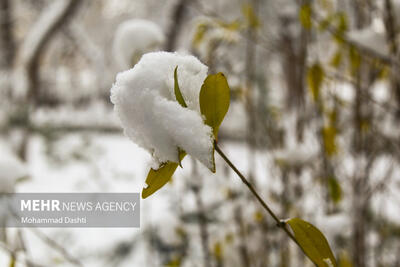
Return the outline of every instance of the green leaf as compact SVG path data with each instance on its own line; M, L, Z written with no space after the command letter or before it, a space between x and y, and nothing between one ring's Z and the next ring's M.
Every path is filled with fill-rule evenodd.
M315 63L308 69L307 78L309 87L314 101L318 101L320 92L320 88L323 82L325 74L323 69L319 63Z
M328 157L331 157L337 153L336 137L337 133L337 129L333 126L327 126L322 129L322 134L324 145L325 152Z
M316 227L309 223L298 218L293 218L287 221L290 226L294 232L295 238L302 249L309 259L313 261L313 263L317 265L317 267L337 267L337 264L329 245L328 242L322 233Z
M217 261L222 261L223 257L223 244L222 246L221 242L216 242L214 245L214 255Z
M148 197L157 191L165 185L171 178L177 168L179 164L174 162L167 162L163 164L162 165L159 169L155 170L152 167L147 175L146 182L148 186L142 190L142 198L144 199ZM185 157L186 153L180 150L179 155L179 163Z
M179 257L173 257L170 261L166 263L165 267L177 267L181 266L181 258Z
M187 109L187 106L185 102L179 87L177 73L178 66L177 65L174 71L174 91L176 99L180 105Z
M16 263L16 260L13 254L10 259L9 267L15 267Z
M339 203L342 197L342 192L341 187L339 183L335 177L329 177L328 182L330 195L332 199L335 204Z
M350 71L353 76L357 73L360 67L361 63L361 55L358 50L355 46L351 46L349 50L350 67Z
M205 80L201 88L200 95L200 108L201 112L205 117L205 123L211 127L212 127L214 136L217 141L219 127L223 120L229 108L230 100L230 91L229 86L225 77L223 73L216 73L218 74L209 75Z
M340 35L343 35L348 29L348 21L347 14L344 12L340 12L336 14L336 15L338 22L337 29Z
M353 267L353 266L349 257L346 252L342 252L339 257L339 261L338 259L339 265L341 267Z
M338 49L332 58L331 57L330 64L331 66L337 68L339 67L342 61L342 54L340 49Z
M259 19L254 10L253 6L249 4L244 4L242 8L242 12L247 21L248 26L251 26L249 27L255 29L259 27L260 27L261 24Z
M203 23L202 23L197 26L192 43L194 47L198 47L204 39L204 38L206 34L209 29L209 27L207 24Z
M186 152L178 147L178 155L179 165L182 169L183 168L182 165L182 161L185 156L186 156Z
M312 9L310 4L304 4L301 8L299 12L299 19L302 25L305 29L311 29L312 25L311 14L312 16Z
M335 18L335 16L331 15L329 16L328 16L324 19L320 21L319 26L319 30L324 31L328 29L331 25L333 21Z

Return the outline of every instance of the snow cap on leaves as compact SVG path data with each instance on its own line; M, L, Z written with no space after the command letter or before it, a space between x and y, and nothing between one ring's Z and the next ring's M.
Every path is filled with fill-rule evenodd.
M200 112L199 95L202 84L207 75L208 68L193 56L183 55L177 53L161 52L153 52L144 55L136 65L131 69L118 74L115 83L111 89L111 100L115 106L115 110L120 119L126 135L133 141L151 153L157 164L169 161L174 162L179 162L179 148L197 159L210 169L213 169L213 138L212 129L204 123ZM178 80L179 86L187 108L182 107L177 101L174 92L174 70L177 66Z

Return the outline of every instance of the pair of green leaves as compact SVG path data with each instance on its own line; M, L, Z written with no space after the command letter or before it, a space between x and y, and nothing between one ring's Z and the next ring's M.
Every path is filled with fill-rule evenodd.
M204 123L213 129L213 134L216 141L217 139L219 127L223 120L229 108L230 98L230 90L225 76L221 73L218 73L213 75L209 75L205 80L201 88L199 99L200 105L200 110L205 119ZM181 163L186 154L183 150L179 148L177 153L179 153L179 164L175 162L167 162L161 165L158 170L150 169L146 179L147 187L142 190L142 198L146 198L157 191L169 181L177 168ZM179 70L177 66L174 71L174 92L176 100L182 107L187 108L187 105L179 87L177 70ZM212 172L215 172L215 164L213 161L213 167ZM212 157L214 162L214 150Z
M337 263L327 240L320 230L311 224L305 221L298 218L294 218L287 221L287 222L293 231L296 240L308 258L318 267L337 267Z

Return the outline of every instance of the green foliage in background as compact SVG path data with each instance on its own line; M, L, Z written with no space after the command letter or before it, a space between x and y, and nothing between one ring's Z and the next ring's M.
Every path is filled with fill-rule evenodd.
M318 62L314 64L308 69L307 78L309 88L314 101L317 102L319 98L320 92L321 87L324 79L325 74L323 68Z

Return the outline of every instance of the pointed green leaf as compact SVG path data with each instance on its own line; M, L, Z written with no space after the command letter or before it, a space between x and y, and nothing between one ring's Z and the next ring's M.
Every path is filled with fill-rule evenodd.
M337 68L339 67L342 61L342 54L340 49L338 49L332 58L331 57L330 64L331 66Z
M312 8L310 4L304 4L301 8L299 12L299 19L303 27L308 30L311 29L312 25Z
M318 101L320 93L320 89L324 79L325 74L323 69L319 63L317 62L312 66L308 69L307 78L309 87L314 101Z
M206 34L209 29L209 27L208 25L204 23L199 23L197 27L193 38L192 43L194 47L198 47L204 39L204 38Z
M319 267L338 267L334 256L331 250L327 240L321 232L316 227L309 223L298 218L293 218L287 221L294 233L295 238L304 252L307 256L311 260Z
M174 162L165 162L159 169L155 170L152 167L147 175L146 182L148 186L142 190L142 198L144 199L148 197L157 191L165 185L171 178L177 168L179 164ZM179 163L185 157L186 153L184 152L180 152L179 155Z
M253 6L249 4L245 4L242 8L242 12L247 21L248 26L249 26L254 29L260 27L261 23L259 19L254 10Z
M182 159L186 156L186 152L178 147L178 153L179 165L182 169L183 168L182 163Z
M332 199L335 204L339 203L342 198L342 192L340 184L336 178L334 177L329 177L328 182L329 189L330 195Z
M225 77L223 73L216 73L218 74L209 75L205 80L201 88L200 95L200 108L201 112L205 117L205 123L211 127L212 127L215 140L217 138L219 127L223 120L229 108L230 100L230 91L229 86Z
M174 91L176 99L180 105L186 108L187 108L187 106L185 102L179 87L177 73L178 66L177 65L174 71Z

